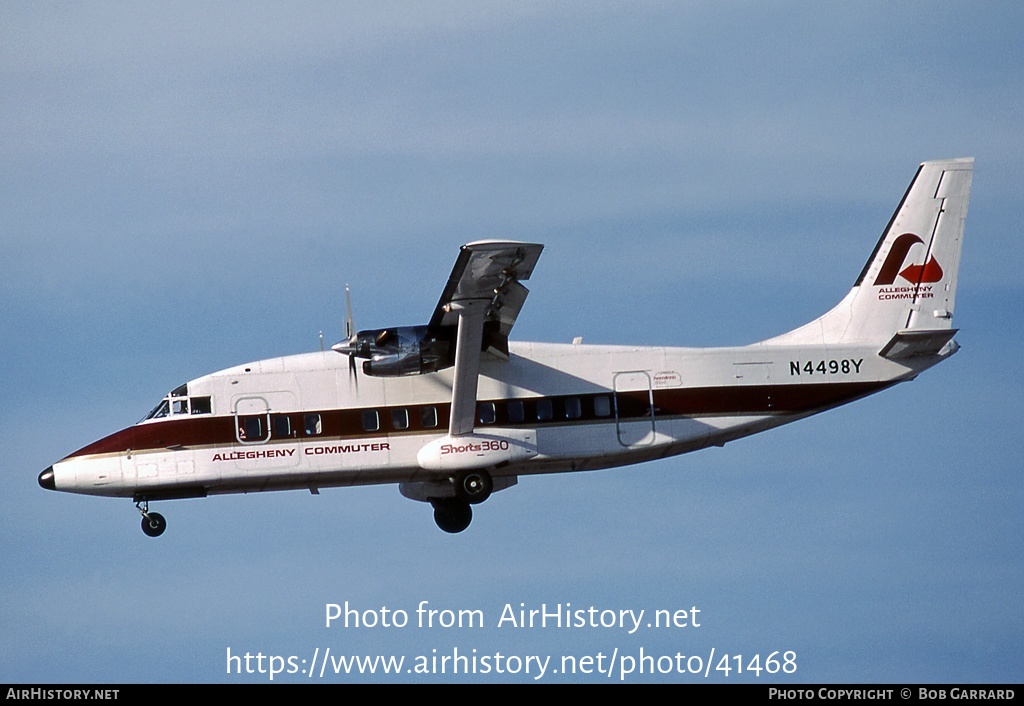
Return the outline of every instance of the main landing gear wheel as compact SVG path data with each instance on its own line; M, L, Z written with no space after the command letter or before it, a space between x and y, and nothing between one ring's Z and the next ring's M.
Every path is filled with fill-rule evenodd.
M149 512L148 505L148 501L136 502L136 506L142 516L141 526L144 533L150 537L158 537L165 531L167 524L166 520L161 514L154 512Z
M468 502L457 498L432 499L431 503L434 509L434 521L440 529L448 533L459 533L466 529L472 521L472 509Z
M493 479L486 470L471 470L458 473L454 479L455 493L458 498L470 504L480 504L489 498L493 490Z

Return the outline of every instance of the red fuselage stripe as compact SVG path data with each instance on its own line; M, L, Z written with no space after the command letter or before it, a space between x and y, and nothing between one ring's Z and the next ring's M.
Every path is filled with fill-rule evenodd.
M726 416L773 414L801 414L831 408L891 386L892 382L850 382L836 383L661 389L653 390L655 418ZM335 438L366 438L411 433L445 433L451 404L445 404L285 412L279 413L289 417L292 436L285 438L273 436L270 441ZM494 425L504 427L533 427L619 420L624 421L648 418L651 413L648 390L636 392L611 392L538 398L481 400L481 404L494 403ZM114 433L71 454L68 458L101 454L202 446L242 446L237 437L237 419L233 416L194 415L141 423ZM363 411L378 411L379 429L367 432L363 426ZM321 426L318 434L306 434L304 428L305 415L320 415ZM422 424L419 411L425 407L436 408L436 425L428 427ZM407 427L399 429L394 426L392 411L407 409ZM523 420L510 418L509 402L523 402ZM552 414L538 416L538 399L551 400ZM595 405L595 398L603 398L614 406L606 413L608 406ZM579 400L578 412L572 404L566 405L566 400Z

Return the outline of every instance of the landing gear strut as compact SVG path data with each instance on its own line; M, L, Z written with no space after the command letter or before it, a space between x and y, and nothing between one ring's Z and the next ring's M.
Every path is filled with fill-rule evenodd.
M430 500L434 510L434 521L440 529L449 533L459 533L466 529L472 521L472 509L468 501L458 498L438 498Z
M463 470L449 479L453 485L455 497L432 498L430 501L434 509L434 521L440 529L449 533L458 533L464 531L472 521L472 505L481 503L488 499L494 490L494 482L489 472L483 469Z
M136 507L142 516L141 526L144 533L150 537L155 537L159 536L165 531L167 523L165 519L161 514L154 512L149 512L148 501L136 502Z

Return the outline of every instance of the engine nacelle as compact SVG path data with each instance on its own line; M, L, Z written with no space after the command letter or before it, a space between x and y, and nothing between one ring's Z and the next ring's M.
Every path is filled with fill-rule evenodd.
M416 375L437 370L430 363L426 363L418 351L407 351L405 352L375 356L370 360L363 362L362 367L363 372L368 375L390 377L397 376Z
M428 326L407 326L361 331L347 341L340 342L331 348L336 351L353 357L368 358L362 365L363 373L373 376L400 376L415 375L437 371L452 365L450 341L429 332Z
M445 436L426 445L417 453L417 461L421 468L434 471L454 472L471 469L492 468L515 462L525 461L537 455L538 451L535 432L531 430L494 429L486 433L477 433L455 437Z

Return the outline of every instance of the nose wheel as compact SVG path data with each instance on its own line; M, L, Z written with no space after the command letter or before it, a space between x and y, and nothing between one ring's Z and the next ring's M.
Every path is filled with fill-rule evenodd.
M165 531L167 524L165 518L159 513L153 512L149 512L148 501L137 502L136 506L142 516L141 527L143 532L150 537L158 537Z

